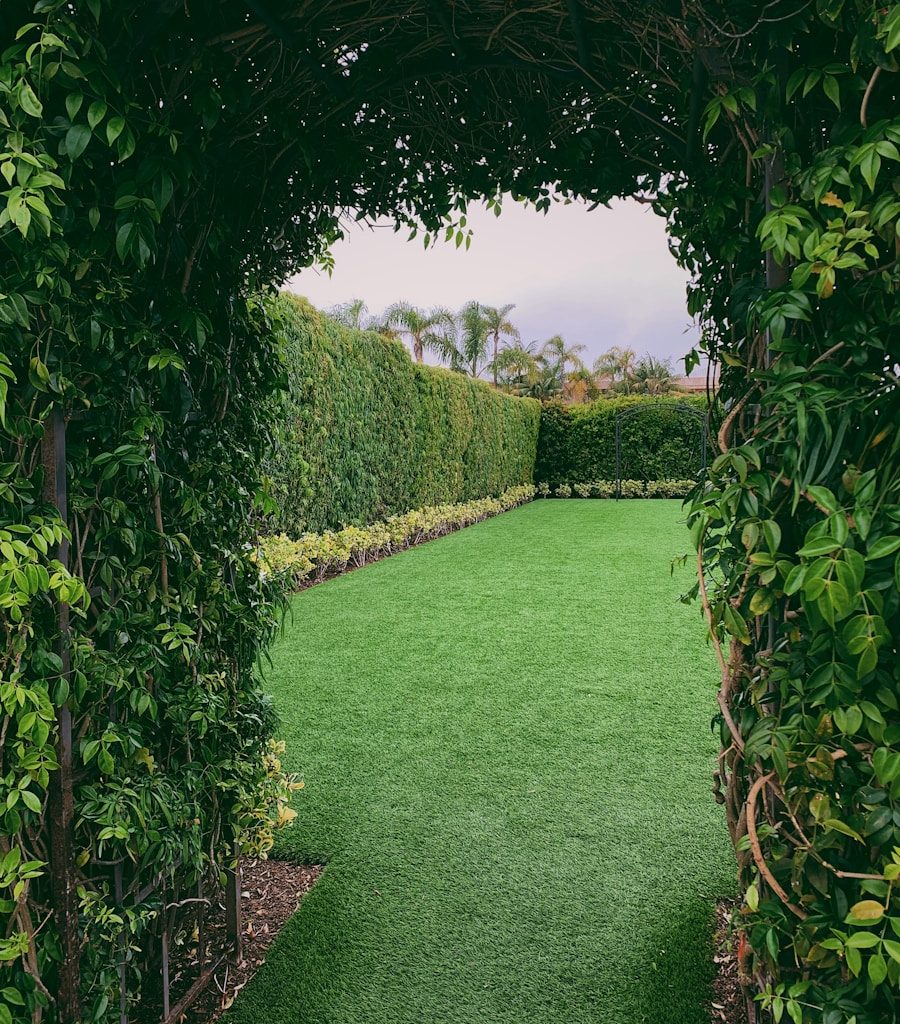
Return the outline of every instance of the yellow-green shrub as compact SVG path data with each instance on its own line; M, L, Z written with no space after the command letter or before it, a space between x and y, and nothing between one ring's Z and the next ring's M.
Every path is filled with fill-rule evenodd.
M618 496L622 498L685 498L696 485L696 481L683 479L640 480L622 479ZM617 498L617 486L615 480L598 480L589 482L581 482L573 484L563 483L553 488L545 482L538 484L536 490L539 497Z
M350 566L360 566L423 541L432 539L521 505L535 497L535 488L530 483L505 490L499 497L489 497L462 503L429 506L393 516L364 528L350 526L338 531L308 532L293 540L284 534L262 539L256 557L262 573L267 576L283 575L287 584L296 588L342 572Z

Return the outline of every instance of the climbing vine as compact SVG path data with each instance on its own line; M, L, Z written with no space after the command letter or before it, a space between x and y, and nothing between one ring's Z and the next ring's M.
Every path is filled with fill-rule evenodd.
M674 253L693 276L689 307L703 328L705 353L722 364L719 455L690 505L699 583L722 673L716 724L723 738L716 785L737 847L743 902L737 918L743 975L756 1018L825 1024L880 1024L897 1016L900 753L897 564L900 547L897 350L900 5L858 0L620 4L605 0L464 3L261 0L238 8L212 0L153 5L137 0L5 0L0 7L0 609L0 758L0 1022L113 1018L123 968L129 1000L141 999L162 895L140 904L114 886L118 868L137 884L150 873L181 892L227 867L234 841L266 848L289 788L267 746L275 724L255 680L257 657L272 632L280 598L252 564L253 525L271 504L259 481L282 364L257 293L320 256L341 231L341 213L387 217L427 238L465 232L465 199L515 194L545 210L554 198L637 196L668 218ZM71 839L76 888L54 895L49 865L63 837ZM72 735L71 805L65 805L61 750Z
M165 905L204 880L214 884L237 844L247 853L266 853L275 826L290 817L285 805L293 785L269 745L275 719L255 677L257 656L272 632L280 597L251 562L256 487L279 370L264 310L235 282L224 310L210 306L222 283L193 273L191 251L180 252L171 222L183 223L196 154L182 152L166 111L139 103L110 69L98 31L109 6L98 2L77 6L43 2L7 36L13 5L3 6L5 51L0 66L0 173L5 180L0 225L4 269L0 305L0 602L3 637L0 652L0 1022L37 1021L71 1013L57 1004L65 973L80 966L75 999L85 1020L118 1019L120 983L135 1004L146 990L148 957ZM54 818L53 780L61 774L59 708L71 713L71 846L75 915L61 920L53 882L60 818ZM68 515L61 518L51 462L63 444ZM177 258L181 266L173 282L160 265ZM159 886L143 901L135 893L155 880ZM123 892L115 892L116 871L124 872Z
M698 555L698 590L710 622L723 679L719 697L722 749L715 783L736 846L743 889L739 951L746 984L769 1019L856 1023L895 1020L900 979L900 686L900 450L897 376L900 270L900 119L896 119L896 55L900 37L900 9L821 3L816 18L774 31L771 52L758 54L753 79L715 95L704 112L707 139L736 135L745 148L745 187L720 181L722 201L701 212L676 189L663 202L684 232L681 253L688 253L695 234L722 239L696 260L685 256L696 275L692 302L710 328L709 349L724 363L723 388L729 407L717 435L721 451L690 507ZM767 257L768 274L745 263L758 246ZM766 192L766 205L754 201L760 187Z

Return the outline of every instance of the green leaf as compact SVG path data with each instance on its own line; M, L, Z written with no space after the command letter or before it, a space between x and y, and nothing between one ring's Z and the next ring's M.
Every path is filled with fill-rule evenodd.
M759 898L756 883L752 883L748 888L745 895L745 902L751 911L756 912L759 906Z
M20 106L23 111L33 117L40 118L43 113L43 106L29 83L23 80L19 86L16 95Z
M887 976L887 964L882 954L876 953L869 958L868 963L868 976L873 985L877 986L881 984Z
M134 222L127 222L118 229L115 242L116 251L120 259L124 261L131 249L133 242L137 235L138 231L138 225Z
M847 965L854 976L858 976L862 968L862 958L860 952L852 946L845 949L845 957Z
M69 157L73 160L77 159L83 153L91 139L92 135L91 129L86 125L81 124L70 127L65 137L65 149Z
M878 32L879 38L883 36L885 40L884 48L886 53L889 53L900 44L900 4L896 4L891 9L882 23Z
M839 111L841 108L840 87L837 79L830 75L825 75L823 82L823 89L826 95L834 104Z
M870 190L874 191L876 181L881 165L881 157L873 145L865 154L860 162L860 170Z
M751 613L755 616L760 616L765 614L772 606L774 602L774 594L768 589L763 588L755 591L751 598L749 606Z
M785 580L784 587L784 592L787 596L791 596L799 591L803 585L807 570L807 566L802 564L798 564L792 567Z
M92 130L102 121L106 114L107 110L107 104L102 100L96 100L89 105L87 117L88 124Z
M781 544L782 532L778 523L774 520L769 520L763 521L762 526L763 534L770 550L774 555L779 549Z
M750 640L750 636L749 629L746 622L742 616L733 608L731 604L726 602L724 610L724 622L727 630L743 644L749 644Z
M111 147L123 130L125 126L125 121L123 117L117 116L110 119L107 124L106 132L107 142Z
M896 778L900 777L900 751L895 751L885 747L878 747L872 757L872 765L879 782L882 786L888 787Z
M834 494L829 488L823 486L813 485L807 488L807 494L818 504L830 512L836 512L839 506Z
M873 543L868 547L866 556L867 560L874 560L889 556L900 549L900 536L889 536L880 538Z
M863 715L858 706L853 705L846 708L837 708L833 713L834 720L841 732L847 735L853 735L857 733L863 724Z
M41 813L42 807L41 801L39 799L34 793L27 789L20 792L21 798L26 807L35 813Z
M824 827L832 831L837 831L854 839L860 843L864 843L863 839L856 831L839 819L829 818L822 823Z
M800 557L810 558L818 557L838 551L842 545L837 541L831 537L823 536L810 541L797 551Z
M66 96L65 104L67 113L70 120L74 120L81 107L84 98L81 93L71 93Z

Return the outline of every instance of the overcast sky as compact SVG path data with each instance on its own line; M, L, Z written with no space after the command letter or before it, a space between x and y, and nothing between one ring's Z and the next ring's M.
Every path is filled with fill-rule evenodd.
M441 305L456 310L471 298L495 307L512 301L516 307L511 316L526 341L543 340L559 332L569 344L585 344L589 361L613 345L628 345L637 351L670 358L683 373L679 360L696 342L697 334L685 309L685 277L667 249L663 222L647 207L629 200L591 211L584 204L556 205L545 215L507 199L499 218L479 205L470 207L468 223L475 233L469 250L440 242L426 252L420 238L407 242L407 231L395 234L389 225L349 225L346 238L332 249L336 265L332 276L312 268L304 271L291 280L290 289L306 296L320 309L358 298L364 299L371 313L379 314L394 301L405 300L422 307Z

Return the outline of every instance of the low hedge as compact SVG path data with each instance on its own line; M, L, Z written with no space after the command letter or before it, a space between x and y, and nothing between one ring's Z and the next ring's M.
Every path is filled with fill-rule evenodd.
M622 479L643 481L681 480L696 477L702 468L702 431L708 404L704 396L672 396L660 398L635 396L600 400L570 407L558 402L546 403L542 411L534 480L548 483L551 488L574 481L607 481L616 479L616 451L615 440L616 418L621 415Z
M338 531L308 532L294 540L283 534L262 539L256 557L264 577L281 576L289 588L297 589L390 555L424 541L433 539L503 512L529 501L536 495L534 485L526 484L507 490L497 498L490 497L468 502L426 507L393 516L364 528L350 526Z
M696 484L696 480L630 480L622 479L619 496L623 498L686 498ZM571 498L601 498L608 499L617 497L616 481L600 480L584 483L562 483L553 488L544 481L535 488L539 497Z
M360 526L412 508L478 499L532 481L541 408L538 402L501 394L486 384L447 370L413 363L402 344L375 333L350 329L315 310L307 301L285 293L273 300L270 307L283 350L288 387L278 445L269 467L274 498L278 506L274 526L291 534L332 529L349 524Z

